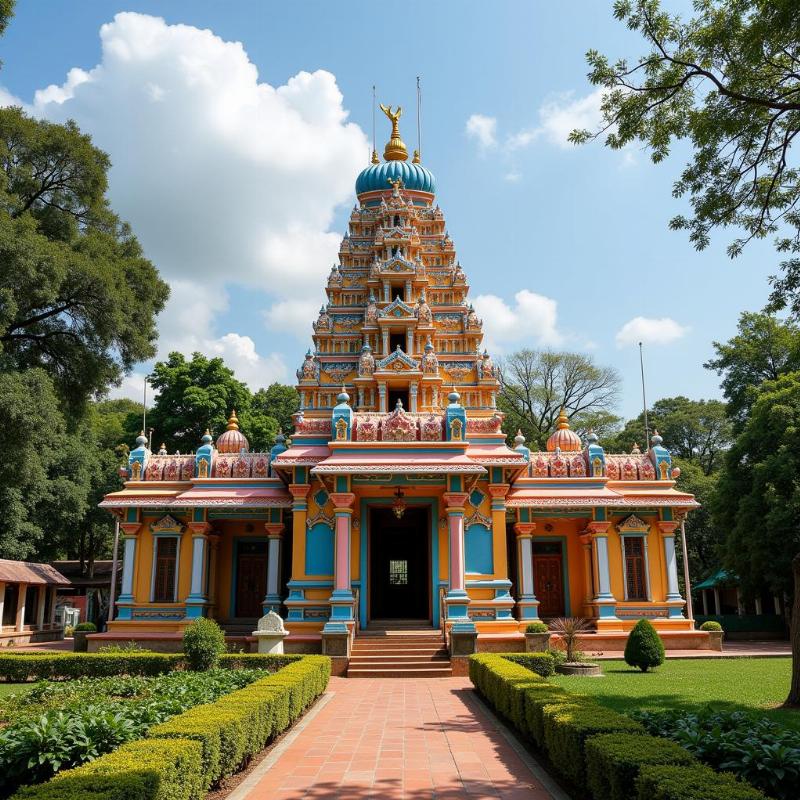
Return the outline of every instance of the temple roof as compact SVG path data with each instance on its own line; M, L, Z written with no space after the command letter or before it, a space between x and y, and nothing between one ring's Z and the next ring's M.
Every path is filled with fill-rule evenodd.
M403 161L389 161L382 163L370 165L358 175L355 187L357 194L373 191L386 191L389 187L389 181L398 179L402 180L405 190L420 191L434 194L436 190L435 178L431 171L417 163L410 163Z

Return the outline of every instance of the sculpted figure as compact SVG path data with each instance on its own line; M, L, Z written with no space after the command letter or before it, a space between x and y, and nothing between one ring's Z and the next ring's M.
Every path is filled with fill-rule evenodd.
M359 362L359 376L363 377L372 375L375 368L375 361L369 345L365 344L362 349L362 350Z
M418 304L415 310L415 315L421 323L430 324L432 321L432 313L430 308L426 301L425 295L423 291L418 300Z

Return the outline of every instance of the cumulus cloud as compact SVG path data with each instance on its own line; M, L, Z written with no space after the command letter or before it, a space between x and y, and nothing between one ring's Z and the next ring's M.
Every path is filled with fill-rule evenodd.
M557 328L557 301L523 288L514 295L514 305L509 305L503 298L490 294L475 296L473 303L478 314L483 318L486 346L493 352L500 354L511 348L518 346L557 346L562 343L563 337Z
M636 344L640 342L648 344L669 344L685 336L689 330L688 326L683 326L669 317L655 318L649 318L637 316L624 324L616 334L616 343L618 348Z
M468 119L465 126L465 130L468 137L474 139L482 149L487 149L497 146L497 141L496 135L497 127L497 121L495 117L491 117L481 114L472 114Z
M316 319L320 305L320 303L310 300L289 299L275 303L263 313L265 322L268 328L277 332L287 332L292 334L297 338L303 341L307 341L312 333L311 322Z
M516 149L528 146L543 137L548 143L563 148L572 148L567 138L573 129L595 129L601 121L601 113L600 109L603 93L603 89L598 89L585 96L576 98L573 92L562 93L546 101L538 110L539 124L518 132L509 137L507 144L510 149Z
M212 32L138 13L124 12L100 28L102 60L90 70L71 68L63 82L38 90L27 109L39 116L58 122L73 118L112 159L109 194L115 211L131 223L147 253L173 288L173 297L160 319L159 358L171 350L223 355L253 388L286 375L279 355L259 356L252 339L237 332L216 332L213 320L228 307L225 285L236 283L270 295L275 315L285 304L306 297L309 285L322 286L331 264L336 261L340 235L330 229L337 207L352 196L354 175L362 168L368 143L363 131L349 120L334 74L323 70L300 72L278 87L262 81L241 43L225 41ZM0 89L0 104L19 101Z

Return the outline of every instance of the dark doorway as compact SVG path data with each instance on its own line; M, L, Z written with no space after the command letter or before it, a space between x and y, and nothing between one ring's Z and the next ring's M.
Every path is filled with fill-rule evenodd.
M388 411L394 411L397 405L397 401L400 400L405 411L409 411L409 394L407 390L394 390L390 389L388 393L388 405L389 403Z
M533 564L534 592L540 603L538 609L539 616L545 618L565 616L563 561L562 548L560 542L533 542Z
M430 561L429 510L425 508L407 508L402 518L398 521L391 508L376 508L371 511L369 546L370 562L369 581L370 619L402 619L431 620L430 595Z
M406 333L390 333L389 340L389 345L390 353L395 352L398 347L404 351L406 344Z
M236 617L258 618L262 616L262 605L266 592L267 562L267 542L263 541L253 542L239 541L237 549L236 590Z

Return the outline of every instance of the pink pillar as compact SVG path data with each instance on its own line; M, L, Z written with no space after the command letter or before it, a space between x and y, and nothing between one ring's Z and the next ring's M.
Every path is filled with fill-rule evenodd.
M449 541L450 563L450 592L465 590L464 568L464 520L463 513L455 512L449 515Z
M350 523L351 519L349 510L336 509L335 541L335 591L350 591Z

